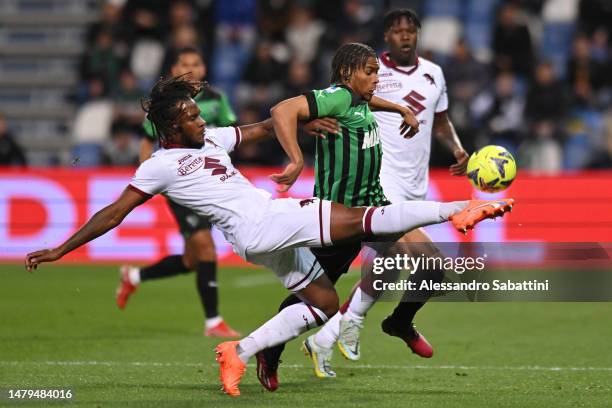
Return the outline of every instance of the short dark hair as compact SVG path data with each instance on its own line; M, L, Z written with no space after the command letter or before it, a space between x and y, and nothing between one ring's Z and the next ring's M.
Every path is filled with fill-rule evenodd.
M185 54L195 54L199 56L202 60L203 63L205 63L203 55L200 49L196 47L192 46L187 46L185 47L184 47L174 51L172 55L171 61L171 65L173 65L177 64L181 56Z
M343 45L337 50L332 59L331 76L331 84L340 84L343 80L348 78L357 70L365 67L369 58L376 58L376 53L370 46L360 43L348 43Z
M162 78L155 84L151 91L149 96L141 101L142 108L147 113L146 117L152 122L154 130L162 146L167 143L167 136L173 132L173 124L181 113L179 102L186 101L196 96L208 83L204 82L186 80L184 75L178 77L166 79Z
M406 8L402 8L389 11L384 17L383 22L383 27L385 34L394 25L400 22L404 17L410 22L414 24L417 28L421 29L421 23L420 19L418 15L414 10Z

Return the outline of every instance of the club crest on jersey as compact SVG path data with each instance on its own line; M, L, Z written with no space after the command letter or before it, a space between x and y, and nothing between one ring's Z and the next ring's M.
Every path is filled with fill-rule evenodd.
M432 85L436 86L435 80L434 80L433 76L427 73L423 74L423 77L429 81Z
M226 166L221 163L219 159L212 158L210 157L206 157L204 167L206 169L212 169L211 176L221 175L220 181L224 182L231 177L237 174L237 170L233 170L228 174Z
M191 157L185 157L178 160L180 165L176 173L180 176L184 176L192 173L202 167L203 161L202 157L197 157L189 161L185 160ZM181 159L183 160L181 165Z
M364 138L362 146L362 150L371 148L379 144L380 144L380 138L378 130L379 129L375 127L369 131L364 134Z

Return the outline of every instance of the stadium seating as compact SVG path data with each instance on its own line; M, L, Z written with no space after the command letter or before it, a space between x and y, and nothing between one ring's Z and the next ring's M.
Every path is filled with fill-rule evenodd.
M73 90L77 81L77 62L83 52L83 37L86 26L99 18L98 2L86 0L3 0L0 4L0 95L0 112L6 116L10 126L19 136L19 142L26 150L31 163L42 165L56 163L59 158L68 156L69 143L67 130L75 113L74 105L67 97Z

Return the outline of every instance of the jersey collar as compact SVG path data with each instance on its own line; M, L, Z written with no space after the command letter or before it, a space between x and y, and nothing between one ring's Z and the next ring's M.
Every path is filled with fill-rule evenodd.
M366 102L361 96L357 94L349 87L343 84L338 84L335 86L342 88L343 88L349 91L351 95L351 107L355 107Z
M177 143L166 143L162 144L163 149L181 148L188 148L187 146Z
M416 63L414 67L409 70L405 70L398 67L396 63L390 59L390 54L388 51L382 53L379 58L382 63L386 66L396 71L397 71L406 75L410 75L416 71L419 66L419 59L417 54L416 58Z

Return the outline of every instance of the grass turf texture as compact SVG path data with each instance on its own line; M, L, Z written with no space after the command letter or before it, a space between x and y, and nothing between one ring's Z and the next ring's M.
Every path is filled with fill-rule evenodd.
M218 341L202 337L202 315L192 275L144 283L123 312L113 303L118 268L98 266L43 266L31 276L19 266L4 265L0 267L0 390L0 406L57 405L51 402L19 402L6 400L6 388L71 388L75 395L69 406L276 406L403 406L429 407L452 406L539 406L610 406L612 396L611 303L431 303L417 317L418 327L434 345L435 356L428 360L411 355L399 340L381 333L379 322L394 306L390 303L379 304L369 313L362 339L362 360L356 363L344 361L336 350L334 363L339 378L320 380L313 376L309 360L300 353L297 339L288 345L280 370L281 389L274 393L265 392L258 382L253 364L249 367L241 385L242 396L234 400L220 392L213 348ZM234 328L246 334L272 315L286 292L268 270L222 268L220 272L221 312ZM358 275L352 274L340 280L339 291L344 298Z

